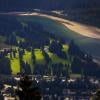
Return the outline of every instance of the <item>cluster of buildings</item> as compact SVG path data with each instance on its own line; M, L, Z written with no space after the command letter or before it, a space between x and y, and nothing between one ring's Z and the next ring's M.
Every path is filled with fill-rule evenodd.
M89 78L82 78L70 79L72 78L66 79L66 77L49 76L33 75L29 75L31 76L27 76L30 78L28 79L32 81L32 86L31 86L32 88L39 87L42 94L42 100L90 100L91 97L94 93L95 95L96 90L100 88L100 81L99 79ZM1 99L2 98L6 98L5 100L7 100L7 97L9 100L16 100L15 99L16 95L15 90L19 88L18 87L21 87L19 86L18 86L18 82L20 82L20 79L23 77L16 77L12 76L8 79L9 81L10 82L6 81L2 82L2 84L0 84L1 93L0 95L0 100L4 100L5 99ZM9 98L12 98L10 99Z

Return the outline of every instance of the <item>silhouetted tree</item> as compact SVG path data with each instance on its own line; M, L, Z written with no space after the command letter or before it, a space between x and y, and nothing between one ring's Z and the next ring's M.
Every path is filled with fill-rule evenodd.
M8 58L4 57L0 59L0 66L1 64L0 69L0 74L5 74L8 75L6 74L10 75L12 71L10 65L10 60Z
M15 34L13 33L8 36L10 37L7 37L6 43L10 45L18 45L17 39Z
M100 100L100 91L99 89L93 97L91 97L91 100Z
M69 50L68 51L70 55L77 56L83 58L84 56L84 54L81 50L77 44L76 46L76 43L72 40L69 45Z
M34 87L33 89L32 84L35 84L27 77L29 76L25 76L24 78L20 80L19 85L22 89L22 91L18 90L16 92L17 95L19 96L20 100L41 100L41 93L39 88L38 87Z

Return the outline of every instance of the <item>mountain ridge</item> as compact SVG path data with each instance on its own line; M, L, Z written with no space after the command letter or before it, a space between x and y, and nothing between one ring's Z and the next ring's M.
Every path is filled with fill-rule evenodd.
M62 10L63 8L63 10L72 9L80 8L80 9L95 8L100 8L100 1L98 0L91 0L93 1L89 0L76 0L78 1L74 0L56 0L58 1L52 0L40 0L42 1L38 0L24 0L24 3L23 0L0 0L0 11L15 10L28 10L32 9L31 10L36 8L48 10L54 9L58 9Z

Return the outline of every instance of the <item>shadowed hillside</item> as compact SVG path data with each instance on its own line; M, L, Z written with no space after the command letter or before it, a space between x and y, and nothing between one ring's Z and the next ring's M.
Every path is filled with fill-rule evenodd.
M99 16L100 18L100 8L99 4L100 6L100 1L98 0L23 0L25 1L21 0L0 0L0 12L11 11L33 11L33 9L38 9L51 11L49 10L63 10L67 16L68 19L76 21L83 23L92 25L100 27L99 22L100 24Z
M0 10L27 10L36 8L45 9L50 9L48 10L53 9L61 9L59 10L65 9L65 10L69 9L82 8L80 9L91 8L99 8L100 2L99 0L55 0L57 1L53 0L23 0L25 1L21 0L0 0Z

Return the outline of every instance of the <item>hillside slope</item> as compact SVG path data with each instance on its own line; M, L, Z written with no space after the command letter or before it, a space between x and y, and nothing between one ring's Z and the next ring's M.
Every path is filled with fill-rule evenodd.
M99 51L100 51L100 40L99 39L95 39L95 38L88 38L88 37L85 37L80 35L81 33L80 34L77 34L74 31L69 30L66 26L62 25L61 23L57 22L57 20L55 21L54 20L50 20L49 18L43 17L42 16L17 16L15 17L14 16L12 17L10 16L10 17L5 16L5 17L3 16L3 19L1 18L2 21L3 21L3 19L4 19L4 23L3 24L1 23L1 28L0 29L1 32L0 33L2 35L3 34L4 35L4 33L7 34L8 37L8 34L14 33L13 32L16 32L16 28L17 28L17 32L19 30L19 32L20 32L24 34L21 30L22 30L22 26L19 26L22 25L23 22L25 24L26 23L34 25L35 24L35 25L33 29L36 30L36 31L33 32L33 33L36 33L36 34L34 34L34 37L36 35L36 37L37 37L37 34L39 36L38 34L41 34L40 38L32 38L32 40L36 41L38 43L38 41L36 41L38 39L38 40L41 40L42 39L42 41L46 40L50 36L52 37L52 34L54 34L55 36L58 37L58 38L61 37L61 38L64 38L67 43L67 41L74 40L81 48L83 50L89 53L89 54L92 54L95 57L97 58L100 59L100 52ZM36 24L40 26L42 25L42 28L43 30L37 30L37 28L36 28ZM9 29L7 29L7 26L9 25ZM17 27L15 27L17 23ZM5 30L9 30L9 32ZM41 34L41 32L45 34ZM27 35L27 32L26 32L26 35ZM41 38L41 37L44 37L44 38ZM42 44L39 42L39 44ZM42 31L45 30L45 31ZM12 27L14 27L12 28ZM44 38L46 38L44 39ZM5 43L3 42L3 43ZM5 18L5 19L4 19ZM16 20L15 19L16 19ZM6 22L6 23L5 23ZM14 25L15 25L15 26ZM4 31L4 32L3 32ZM84 31L85 32L85 31ZM38 33L37 32L38 32ZM83 33L83 32L82 32ZM91 32L90 32L91 33ZM19 38L18 38L19 39ZM34 42L35 43L35 42Z

